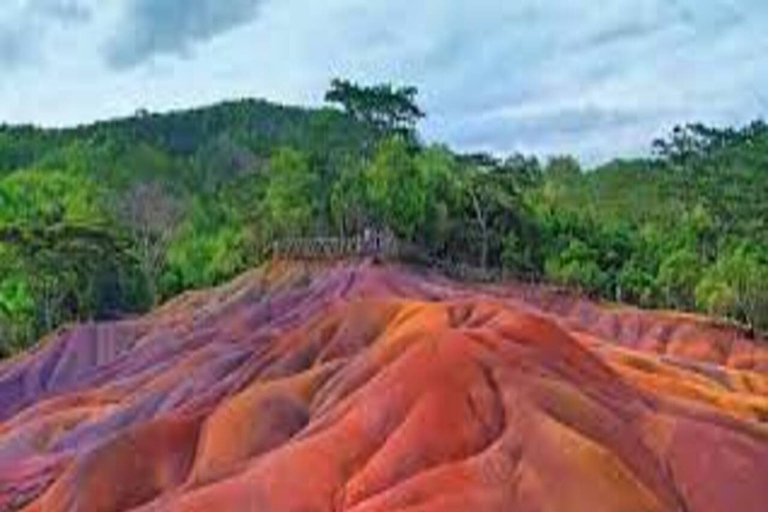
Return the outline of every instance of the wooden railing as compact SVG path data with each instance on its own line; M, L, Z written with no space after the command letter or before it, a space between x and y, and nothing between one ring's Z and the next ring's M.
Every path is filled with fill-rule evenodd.
M346 237L307 237L285 238L272 243L272 256L277 259L288 260L321 261L351 259L373 258L383 261L394 261L412 264L436 270L449 277L465 281L489 283L510 280L529 282L538 282L539 276L532 273L513 272L499 267L488 267L484 268L463 262L433 257L415 245L405 242L390 234L375 232L374 234Z

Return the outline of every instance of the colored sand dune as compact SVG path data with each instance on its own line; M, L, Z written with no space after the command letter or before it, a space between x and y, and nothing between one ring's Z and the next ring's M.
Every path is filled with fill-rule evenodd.
M701 318L604 306L533 286L467 286L413 270L362 263L328 267L279 264L245 275L224 288L185 295L142 319L69 328L49 338L34 351L0 365L0 509L33 512L211 512L537 511L576 512L766 512L768 506L768 345Z

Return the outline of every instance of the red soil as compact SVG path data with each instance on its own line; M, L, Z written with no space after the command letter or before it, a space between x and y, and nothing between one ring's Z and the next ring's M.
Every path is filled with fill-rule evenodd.
M738 331L696 317L603 306L537 287L471 287L401 268L364 264L314 268L275 264L217 290L189 294L138 320L66 328L30 353L0 365L0 511L51 512L407 511L412 512L486 511L623 512L766 512L768 508L768 344L743 338Z

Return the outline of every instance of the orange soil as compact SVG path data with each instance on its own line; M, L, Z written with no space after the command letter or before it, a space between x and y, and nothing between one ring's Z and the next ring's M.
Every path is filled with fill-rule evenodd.
M697 317L603 306L541 288L517 286L466 286L406 269L361 263L332 267L274 264L216 290L187 294L142 319L65 329L32 352L0 365L0 511L51 512L407 511L412 512L489 511L547 512L765 512L768 508L768 344L743 338L739 332Z

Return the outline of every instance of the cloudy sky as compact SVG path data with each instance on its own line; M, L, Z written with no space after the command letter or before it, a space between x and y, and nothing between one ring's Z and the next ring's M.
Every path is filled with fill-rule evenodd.
M502 152L574 153L587 162L646 151L651 139L678 123L696 121L718 124L739 124L768 115L768 4L766 0L71 0L4 0L0 16L0 122L30 122L46 125L69 125L133 112L140 108L161 111L250 95L289 103L318 104L331 77L342 76L365 82L390 81L418 85L429 117L422 127L427 139L446 141L460 149Z

